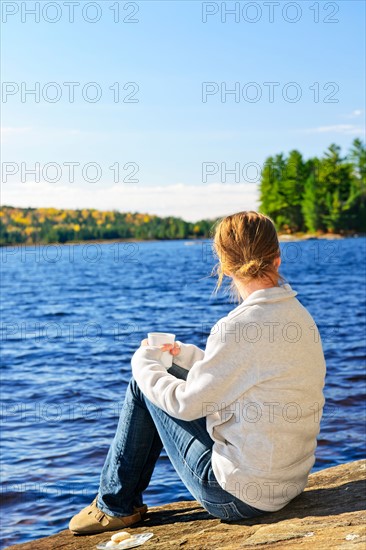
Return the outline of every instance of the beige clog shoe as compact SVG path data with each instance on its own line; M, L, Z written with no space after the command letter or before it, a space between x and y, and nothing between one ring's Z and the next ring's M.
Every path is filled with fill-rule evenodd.
M130 526L142 520L147 512L147 508L146 504L141 507L134 507L134 512L132 515L115 517L109 515L99 510L96 503L98 497L96 497L91 504L83 509L70 520L69 527L70 531L75 534L82 535L101 533L107 531L119 530Z

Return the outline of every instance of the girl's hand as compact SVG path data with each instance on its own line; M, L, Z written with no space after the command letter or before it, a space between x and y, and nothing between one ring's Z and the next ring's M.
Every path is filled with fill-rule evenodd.
M175 356L179 355L180 351L180 347L175 341L174 344L164 344L158 347L162 351L168 351L174 356ZM148 339L143 339L141 342L141 346L145 346L149 345L148 343Z

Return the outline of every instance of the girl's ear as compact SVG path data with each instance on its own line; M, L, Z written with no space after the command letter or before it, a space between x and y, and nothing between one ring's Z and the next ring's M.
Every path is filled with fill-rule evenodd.
M277 269L278 269L281 264L281 258L280 256L276 258L275 257L274 264Z

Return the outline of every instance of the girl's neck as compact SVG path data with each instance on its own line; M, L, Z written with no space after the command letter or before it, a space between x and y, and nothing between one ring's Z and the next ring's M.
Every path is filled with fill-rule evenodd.
M233 277L236 286L243 300L244 300L251 294L257 290L261 290L266 288L270 288L280 286L277 284L275 284L271 281L260 281L254 280L249 282L245 284L237 280Z

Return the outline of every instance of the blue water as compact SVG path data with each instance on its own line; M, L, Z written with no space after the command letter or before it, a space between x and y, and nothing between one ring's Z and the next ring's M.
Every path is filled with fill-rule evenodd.
M166 331L176 333L178 339L204 347L211 326L235 306L222 291L217 298L212 295L215 281L210 275L213 264L210 240L186 247L184 241L129 243L7 248L0 249L2 276L2 436L3 546L49 535L67 527L69 518L96 495L100 472L116 426L130 372L130 358L148 331ZM363 399L365 359L365 276L366 238L359 237L330 241L322 240L282 243L282 273L298 293L298 299L309 309L319 328L327 361L326 400L314 471L363 457L364 413ZM180 481L163 451L144 501L151 505L192 498Z

